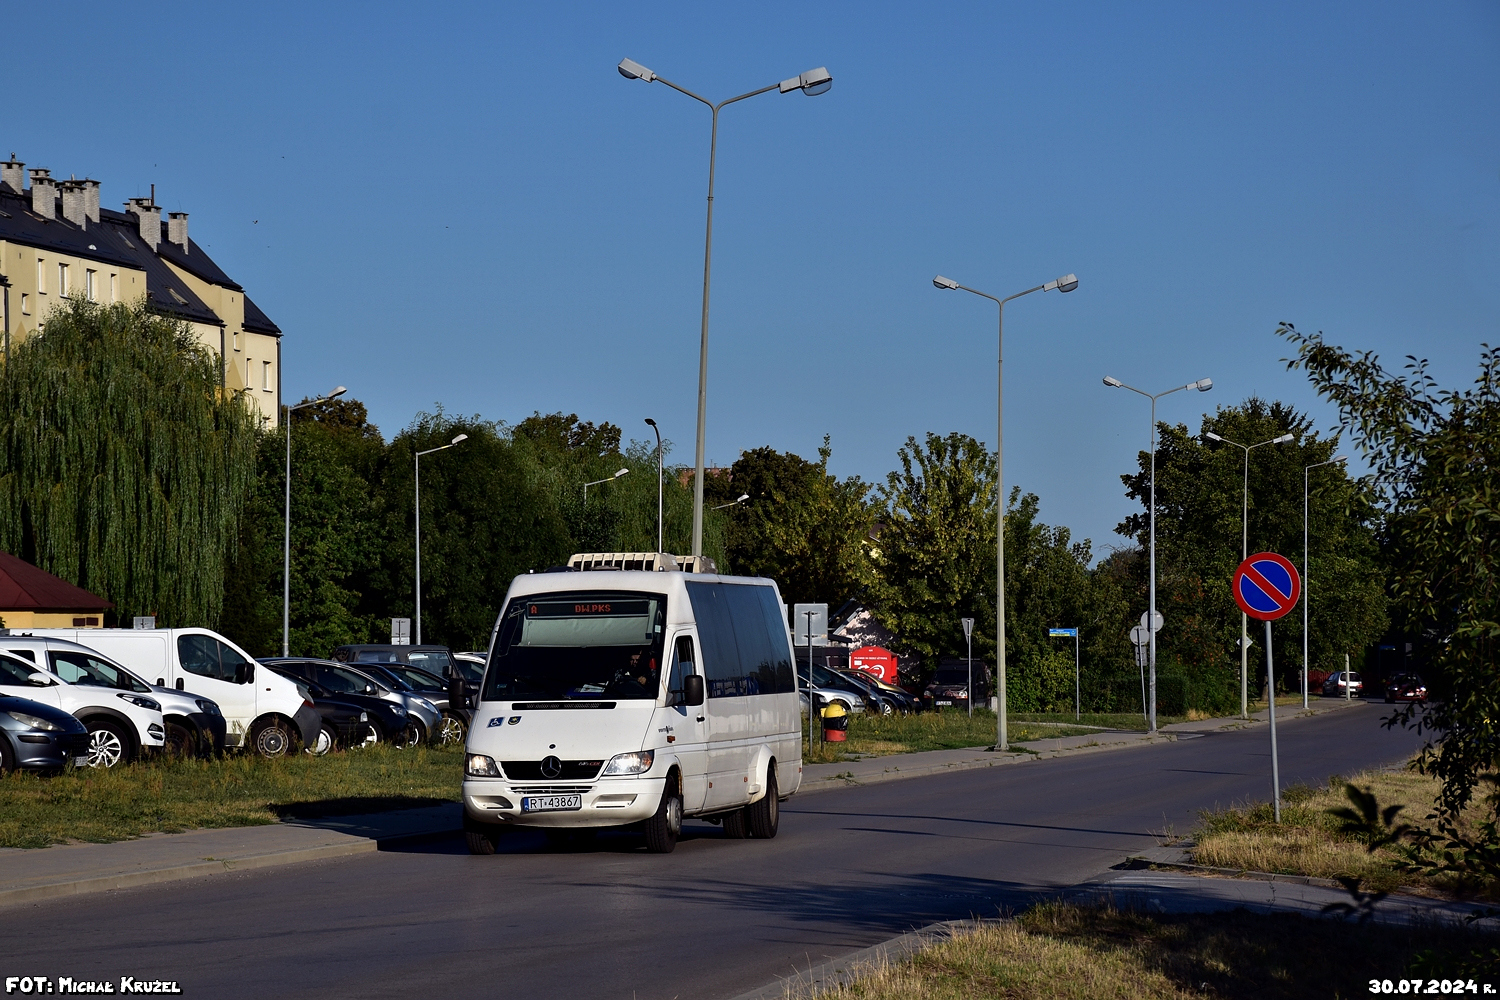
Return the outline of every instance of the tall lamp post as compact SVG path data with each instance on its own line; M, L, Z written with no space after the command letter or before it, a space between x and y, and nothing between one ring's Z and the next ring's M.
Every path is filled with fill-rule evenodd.
M590 486L596 486L613 481L627 474L630 470L627 468L621 468L615 472L612 476L596 481L586 482L583 487L584 491L584 501L585 507L587 502L587 491Z
M1156 635L1159 627L1157 623L1156 579L1155 500L1155 468L1157 424L1155 417L1156 401L1166 395L1188 389L1196 389L1202 393L1212 389L1212 379L1206 378L1155 394L1128 385L1113 377L1107 376L1102 380L1106 386L1127 389L1151 399L1150 448L1149 553L1149 608L1146 623L1149 634L1149 732L1157 732L1157 714Z
M645 422L652 427L655 432L657 441L658 474L657 478L658 492L658 538L656 550L659 554L664 551L663 544L663 459L662 442L659 428L654 419L645 417Z
M1078 288L1077 275L1069 274L1052 281L1003 298L999 298L968 287L940 275L933 278L933 285L940 290L964 290L997 303L999 315L997 331L997 459L996 480L997 502L997 662L996 701L997 719L997 749L1008 750L1005 635L1004 570L1004 518L1006 503L1003 485L1003 306L1011 300L1038 291L1058 290L1065 293Z
M1302 692L1304 709L1309 708L1309 604L1310 600L1309 529L1309 475L1311 470L1327 465L1343 463L1347 461L1347 455L1338 455L1327 461L1304 466L1304 558L1302 572L1303 638ZM1347 677L1345 687L1348 688Z
M627 58L622 60L617 68L622 76L647 82L659 82L702 103L712 110L712 123L708 183L704 278L701 323L699 377L695 459L695 478L693 512L692 555L702 556L707 356L716 142L719 111L725 106L774 90L784 93L799 90L809 97L825 93L831 88L832 78L825 67L811 70L777 84L769 85L715 104L709 100L661 77L647 68Z
M1250 452L1259 447L1289 442L1295 437L1289 433L1270 440L1248 445L1228 440L1213 432L1206 432L1204 436L1211 440L1240 447L1244 450L1244 480L1242 518L1242 560L1248 557L1248 465ZM1249 644L1247 616L1242 612L1241 657L1241 686L1242 718L1248 718L1248 650Z
M286 436L285 513L284 544L284 563L283 628L282 657L289 657L289 590L290 568L290 496L291 466L291 415L294 411L328 401L341 395L347 391L346 387L338 386L335 390L323 397L291 406L285 406Z
M466 433L460 433L451 439L450 443L439 447L417 452L414 460L415 470L414 493L415 525L415 614L416 644L422 645L421 594L422 596L421 574L420 487L420 457L454 447L469 437Z

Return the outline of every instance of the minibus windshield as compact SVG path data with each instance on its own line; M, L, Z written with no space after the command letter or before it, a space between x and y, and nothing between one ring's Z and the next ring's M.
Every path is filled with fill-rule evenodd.
M513 600L505 611L486 672L483 701L530 699L557 700L600 700L655 699L659 693L666 605L665 595L627 592L580 592L531 595Z

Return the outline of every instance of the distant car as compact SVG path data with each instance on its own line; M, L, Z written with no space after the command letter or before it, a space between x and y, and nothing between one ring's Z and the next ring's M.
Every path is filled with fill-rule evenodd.
M1384 699L1386 703L1394 703L1400 701L1425 702L1427 698L1427 687L1419 675L1407 673L1393 676L1386 686Z
M843 669L829 668L830 672L842 680L854 684L864 697L872 712L883 715L893 715L902 710L902 706L894 696L884 691L862 672Z
M813 691L816 697L819 710L833 704L840 704L847 714L863 714L866 710L866 704L863 697L854 691L843 688L835 688L814 684ZM807 678L804 664L797 674L797 680L801 710L805 714L807 710Z
M354 694L377 697L402 707L407 712L407 722L402 730L378 733L378 737L398 747L405 747L425 741L440 721L440 714L434 705L411 690L407 685L359 669L359 665L312 658L266 658L260 662L285 675L313 683L333 695Z
M435 645L355 644L349 644L336 647L331 658L336 661L353 664L366 663L389 664L405 664L425 670L446 680L454 668L454 657L448 647Z
M377 696L352 693L332 693L283 666L271 665L271 669L293 681L306 690L322 720L321 730L314 742L306 748L308 752L320 757L336 747L359 747L389 740L391 734L403 733L407 727L407 715L402 707Z
M891 705L893 711L903 713L912 713L918 710L919 704L908 692L896 686L884 682L869 672L851 669L842 669L837 672L863 682Z
M1323 684L1322 693L1324 697L1350 697L1363 695L1363 684L1361 676L1358 672L1337 671L1329 675Z
M147 695L145 685L138 691L70 684L49 670L8 653L0 653L0 694L49 704L71 714L85 725L89 733L88 765L97 768L110 768L133 760L143 752L158 750L163 746L165 733L160 703Z
M18 697L0 696L0 774L19 769L37 771L58 771L88 760L90 735L84 724L70 714L53 706Z
M923 701L932 708L952 707L968 708L971 695L969 688L970 673L966 661L942 661L923 692ZM976 662L974 666L974 695L976 703L982 704L984 696L984 673L982 665Z
M478 682L466 683L467 691L464 705L453 706L450 699L451 683L431 672L412 666L396 663L375 664L358 663L359 669L374 672L379 676L387 676L408 686L414 692L434 705L442 715L432 735L433 741L441 745L460 746L464 743L472 716L471 708L478 692Z

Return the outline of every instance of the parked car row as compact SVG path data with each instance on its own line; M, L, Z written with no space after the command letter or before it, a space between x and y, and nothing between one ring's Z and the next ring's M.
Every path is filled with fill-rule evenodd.
M114 767L158 750L192 756L243 748L274 759L302 748L319 755L337 746L354 747L386 742L399 747L428 741L461 746L468 727L473 664L459 665L444 647L339 647L351 662L305 658L253 659L231 641L206 629L38 629L27 632L0 630L0 771L21 768L51 770L69 766Z

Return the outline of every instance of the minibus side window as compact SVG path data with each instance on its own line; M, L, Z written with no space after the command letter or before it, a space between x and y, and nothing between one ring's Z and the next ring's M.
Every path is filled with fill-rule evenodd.
M692 636L682 635L677 638L668 683L667 706L684 704L684 677L694 673L694 657Z

